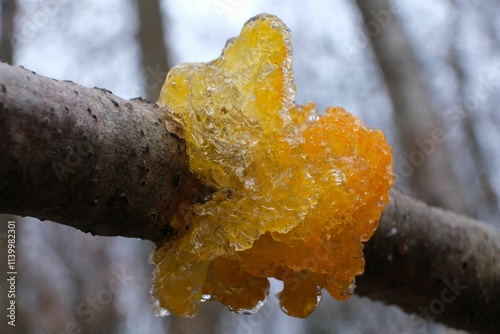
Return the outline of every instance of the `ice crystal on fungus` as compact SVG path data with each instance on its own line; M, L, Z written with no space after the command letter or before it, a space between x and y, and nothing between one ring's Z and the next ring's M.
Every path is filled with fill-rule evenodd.
M355 276L363 272L363 242L368 240L376 229L381 213L388 201L389 191L393 181L391 149L382 132L364 127L358 118L338 107L329 107L322 116L317 113L312 103L301 106L294 104L295 87L293 80L290 32L280 19L272 15L262 14L249 20L244 26L239 37L227 43L220 58L208 63L190 63L179 65L171 70L163 87L158 104L184 125L191 170L204 182L217 190L204 204L192 204L184 215L174 215L172 223L179 230L174 238L156 249L151 257L154 266L152 294L157 304L178 316L195 316L202 300L217 300L239 314L255 312L265 301L269 288L268 276L284 281L284 289L279 295L281 307L288 315L307 318L321 300L321 289L325 288L335 299L347 299L353 292Z

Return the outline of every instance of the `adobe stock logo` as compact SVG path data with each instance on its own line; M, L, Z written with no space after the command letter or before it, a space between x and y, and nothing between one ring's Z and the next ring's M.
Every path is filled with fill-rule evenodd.
M94 295L88 297L77 306L75 313L87 324L92 322L96 318L97 314L103 311L107 306L113 302L118 294L131 284L131 283L137 276L127 272L126 268L110 268L107 274L107 281L106 287L102 288ZM83 334L83 328L75 321L68 321L65 325L63 330L53 333L56 334Z
M416 147L404 156L400 154L397 158L398 165L397 168L397 174L402 177L406 178L412 175L418 167L425 163L426 159L436 152L439 145L445 143L449 138L446 132L448 129L459 126L465 121L483 108L483 104L491 97L497 93L500 86L499 76L500 72L500 65L498 65L486 76L478 80L478 85L465 96L462 101L451 106L442 114L442 119L439 126L435 128L425 137L421 139L416 138L413 142Z
M414 143L418 148L414 149L409 153L407 159L401 155L398 156L398 162L402 165L398 171L398 175L406 178L412 175L415 170L415 168L420 166L425 163L427 157L433 155L436 151L438 145L444 143L446 140L446 134L443 129L438 127L433 129L430 134L428 138L419 139L415 139Z
M426 307L419 307L418 314L412 314L410 317L410 323L412 327L416 327L417 333L422 333L425 329L427 327L428 323L433 321L446 310L446 305L452 303L461 295L462 291L466 290L468 286L459 284L456 277L452 283L446 279L442 282L447 286L442 289L440 294L440 298L433 299Z
M51 165L53 170L56 175L57 179L61 182L69 180L76 172L76 168L82 164L85 158L91 156L93 152L93 148L85 143L80 142L75 145L66 147L66 151L64 155L64 161L54 160Z
M233 14L235 11L240 10L245 1L241 0L217 0L213 2L213 5L215 10L219 16L225 16L223 15Z
M22 25L18 28L16 33L9 36L12 44L16 44L16 47L26 44L33 40L37 37L38 31L51 23L54 17L56 17L61 11L62 7L70 3L71 0L49 0L47 1L39 1L41 4L37 10L29 17L23 17L21 21Z
M370 39L379 36L385 28L389 26L393 20L393 15L399 14L400 10L399 6L396 2L389 7L389 8L376 11L372 10L369 13L372 19L365 23L365 25L361 28L356 29L350 38L348 42L342 44L342 50L345 57L349 57L363 49L367 48L370 44Z

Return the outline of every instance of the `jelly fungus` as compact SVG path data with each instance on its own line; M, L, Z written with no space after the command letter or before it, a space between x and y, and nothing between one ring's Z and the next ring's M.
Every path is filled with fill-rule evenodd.
M188 63L179 65L171 70L163 87L158 104L184 126L191 171L205 184L216 190L202 203L192 203L180 214L175 214L171 225L177 230L173 238L153 251L151 259L154 267L152 292L156 313L191 317L197 314L202 300L217 300L236 313L254 313L265 302L269 289L269 276L284 282L284 289L278 296L283 311L294 317L307 317L319 303L323 287L333 297L340 300L346 299L353 293L355 276L364 270L363 245L375 231L382 212L387 203L393 180L391 149L381 131L366 128L359 119L339 107L328 107L323 115L318 113L313 102L302 106L294 104L295 90L293 79L290 31L280 19L273 15L263 14L248 20L238 37L228 42L219 58L207 63Z

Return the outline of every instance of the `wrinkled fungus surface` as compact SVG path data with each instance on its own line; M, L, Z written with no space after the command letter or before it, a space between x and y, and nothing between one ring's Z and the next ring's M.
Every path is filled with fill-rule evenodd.
M219 58L208 63L188 63L171 69L157 103L184 125L191 169L204 183L217 190L201 203L192 204L174 217L171 225L177 229L175 237L155 250L151 258L154 267L152 291L156 313L195 316L203 300L217 300L236 313L254 313L265 302L269 288L268 276L284 281L283 291L278 295L283 311L292 316L307 317L320 302L322 287L337 299L346 299L353 293L355 276L363 273L364 261L362 252L363 244L373 234L386 204L393 178L391 149L380 131L365 128L357 117L338 107L327 108L323 115L318 114L313 103L302 106L294 104L295 88L293 80L290 32L281 19L264 13L249 20L237 38L228 42Z

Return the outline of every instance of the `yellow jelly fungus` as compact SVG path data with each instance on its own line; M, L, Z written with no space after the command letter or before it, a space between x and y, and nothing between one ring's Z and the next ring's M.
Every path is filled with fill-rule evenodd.
M171 225L178 230L173 238L155 250L151 258L154 267L152 292L157 313L195 316L202 300L218 300L234 312L253 313L265 302L269 288L268 276L283 281L284 287L278 297L282 308L287 314L298 317L307 317L319 303L323 287L336 299L346 299L353 293L355 276L363 273L364 261L362 252L363 244L375 231L381 214L388 201L389 191L393 181L391 149L380 131L365 128L358 118L337 107L329 107L322 116L317 113L314 104L294 105L295 88L293 80L290 32L281 20L265 13L248 20L237 38L228 42L219 58L208 63L190 63L179 65L171 70L163 87L158 104L183 125L191 169L202 182L215 190L203 203L192 204L174 217Z

